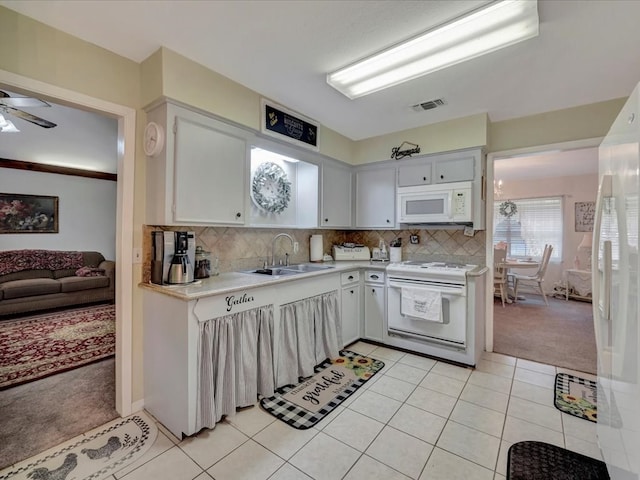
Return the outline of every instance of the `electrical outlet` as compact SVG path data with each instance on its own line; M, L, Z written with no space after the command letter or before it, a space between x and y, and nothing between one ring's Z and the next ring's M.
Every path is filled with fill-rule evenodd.
M133 263L136 264L141 264L142 262L142 249L140 248L133 248Z
M293 247L293 254L298 253L299 249L299 244L298 242L294 242Z

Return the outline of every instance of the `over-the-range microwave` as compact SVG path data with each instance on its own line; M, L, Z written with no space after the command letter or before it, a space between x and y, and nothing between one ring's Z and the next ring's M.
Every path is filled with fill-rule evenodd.
M457 182L455 183L423 185L397 188L397 194L398 222L412 224L455 223L472 224L472 182Z

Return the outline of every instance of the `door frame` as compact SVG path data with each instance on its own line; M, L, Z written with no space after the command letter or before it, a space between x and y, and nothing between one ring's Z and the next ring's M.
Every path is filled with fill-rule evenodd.
M0 69L0 83L59 100L72 106L77 106L118 119L116 236L116 323L115 388L116 392L115 405L117 412L123 417L133 413L132 385L132 322L133 300L133 243L134 221L133 208L134 200L135 149L136 109L106 101Z
M493 351L494 324L493 320L494 308L493 295L493 213L494 193L492 188L494 179L494 160L518 156L541 154L552 151L566 151L598 147L605 137L596 137L586 139L543 145L508 150L488 153L487 157L486 180L486 213L485 230L486 264L489 268L489 273L486 278L485 336L485 349L488 353Z

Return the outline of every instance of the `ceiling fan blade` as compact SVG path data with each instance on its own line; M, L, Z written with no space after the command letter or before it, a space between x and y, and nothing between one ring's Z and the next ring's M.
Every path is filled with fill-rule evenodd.
M5 91L0 91L0 104L18 108L46 107L50 107L52 106L48 103L39 99L30 97L10 97Z
M24 120L35 124L40 126L44 128L52 128L58 126L54 123L39 117L15 108L6 106L4 108L6 112L10 113Z

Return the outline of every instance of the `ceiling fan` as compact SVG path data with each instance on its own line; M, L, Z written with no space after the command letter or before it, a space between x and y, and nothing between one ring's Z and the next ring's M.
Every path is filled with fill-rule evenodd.
M17 117L45 128L54 128L56 124L47 120L22 110L19 108L46 107L52 107L49 103L36 98L26 97L12 97L4 91L0 91L0 132L20 132L12 122L4 117L3 114L13 115Z

